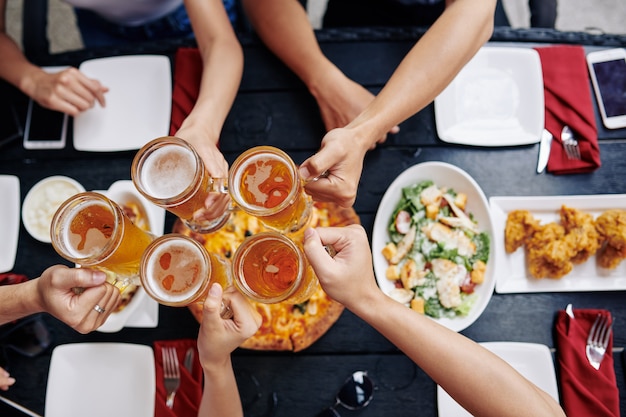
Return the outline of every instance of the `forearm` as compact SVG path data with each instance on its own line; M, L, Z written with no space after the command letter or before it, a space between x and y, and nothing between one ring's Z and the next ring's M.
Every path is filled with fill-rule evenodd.
M319 84L324 82L330 71L339 71L322 53L307 15L306 11L297 0L243 0L245 10L255 30L269 49L280 59L304 82L314 95L321 88Z
M183 123L182 127L194 126L200 128L203 132L205 137L217 144L225 120L234 101L240 83L243 66L243 55L239 43L234 39L217 43L205 50L201 50L204 65L198 98L192 110Z
M203 137L217 143L225 120L234 100L239 87L243 70L243 52L229 21L221 1L215 0L186 0L185 5L192 24L202 60L203 68L199 95L194 107L183 123L181 128L191 128L197 131L201 131Z
M557 402L523 377L505 362L473 341L436 323L432 320L409 309L405 306L381 294L372 296L371 300L362 300L352 311L371 325L406 354L436 382L440 385L460 404L475 416L564 416Z
M493 16L495 8L495 0L455 0L444 12L441 16L422 37L404 58L388 82L375 99L348 127L362 132L371 144L393 126L400 123L421 110L435 99L438 94L448 85L463 67L489 38L493 30Z
M227 416L232 417L243 416L243 411L235 378L230 357L227 361L204 368L204 387L202 400L199 408L198 417Z
M9 36L4 33L0 33L0 55L3 59L0 59L0 77L19 89L25 94L29 96L33 95L35 87L34 76L38 73L43 71L42 69L29 62L20 50L18 46Z
M37 290L37 280L31 280L26 282L12 285L0 286L0 320L0 325L36 313L43 311L39 298L39 294Z

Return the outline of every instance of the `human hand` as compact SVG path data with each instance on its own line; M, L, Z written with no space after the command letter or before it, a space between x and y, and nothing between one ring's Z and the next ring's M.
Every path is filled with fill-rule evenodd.
M377 294L382 294L379 289L374 278L371 254L367 236L362 226L355 224L343 227L322 227L306 229L304 235L304 251L320 282L325 292L332 298L343 304L350 309ZM330 245L335 249L336 253L332 258L323 246Z
M14 378L10 377L10 375L7 371L0 367L0 390L7 391L16 381Z
M240 344L253 335L261 325L262 319L260 315L249 302L245 299L243 295L230 286L225 292L219 284L214 283L211 286L203 306L203 314L198 339L198 349L200 362L205 370L216 364L221 365ZM229 319L222 319L220 314L223 297L225 304L229 305L233 313L233 317Z
M375 96L362 86L345 76L341 71L337 70L331 74L330 73L323 77L324 82L312 92L316 100L327 131L331 131L332 129L345 127L355 118L374 100ZM376 144L385 142L387 138L387 133L368 146L370 150L375 148ZM399 132L400 128L396 125L388 132L394 134Z
M228 164L223 155L219 150L216 144L202 135L200 131L192 127L188 127L183 122L183 126L176 132L175 136L187 141L194 149L198 153L211 177L226 180L228 177ZM205 201L205 210L200 211L193 216L197 220L205 220L209 221L220 218L228 209L230 204L230 198L227 193L210 193Z
M299 168L300 176L307 182L306 190L316 201L331 201L344 207L349 207L354 204L363 166L363 162L367 149L359 148L353 139L352 130L342 128L332 130L323 138L320 150L314 155L303 162Z
M26 93L42 106L74 116L93 107L96 101L103 107L106 105L104 94L108 92L108 88L103 86L98 80L92 79L86 76L76 68L72 67L56 73L48 73L44 71L38 71L33 77L32 90Z
M37 280L37 291L42 309L70 326L79 332L85 334L94 330L101 326L115 309L121 298L119 289L105 282L106 276L104 272L85 268L77 268L73 269L60 265L56 265L45 270ZM77 293L74 288L83 288L84 291ZM102 311L96 310L97 305Z

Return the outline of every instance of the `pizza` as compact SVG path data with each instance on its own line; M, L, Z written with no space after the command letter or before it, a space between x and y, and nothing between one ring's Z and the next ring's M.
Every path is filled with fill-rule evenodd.
M336 321L344 310L343 305L331 299L318 284L318 289L310 299L300 304L281 303L267 304L250 301L264 319L257 333L243 343L240 347L256 350L300 351L308 347L321 337ZM240 243L248 236L267 230L257 218L239 210L235 210L229 222L219 231L208 234L199 234L192 231L179 219L174 223L173 232L190 236L202 244L210 252L228 259L232 257ZM361 222L353 209L341 207L331 203L323 203L315 202L313 209L311 224L324 227L333 226L344 226ZM199 323L202 319L202 303L194 303L188 307ZM303 231L289 236L293 239L302 239Z

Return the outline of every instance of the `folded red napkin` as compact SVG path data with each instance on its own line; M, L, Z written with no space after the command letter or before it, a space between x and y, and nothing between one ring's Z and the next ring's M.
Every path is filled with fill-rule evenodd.
M195 104L198 97L203 67L201 56L197 48L179 48L176 53L174 71L174 85L172 99L172 109L170 131L170 135L174 135L178 130L184 120L190 112Z
M595 370L588 362L585 351L586 341L590 330L598 314L606 315L612 321L610 314L607 310L595 309L573 309L574 319L570 318L565 311L559 311L557 317L555 325L555 333L563 407L568 417L600 417L604 416L619 417L620 413L619 394L617 386L612 351L613 339L612 335L604 358L600 366L599 370Z
M587 173L593 171L601 166L595 118L584 49L580 46L564 45L536 48L539 54L542 66L544 85L545 107L545 128L556 138L552 142L550 155L547 167L548 171L555 174ZM571 160L567 158L560 139L562 130L565 125L570 127L579 143L581 160Z
M0 274L0 285L8 285L17 284L28 281L28 277L26 275L9 272L10 273L4 273Z
M155 417L195 417L197 416L202 394L202 390L203 372L198 358L197 345L197 341L193 339L180 339L179 340L157 341L154 342L156 386L155 407ZM173 409L169 409L166 405L166 391L164 385L163 378L162 347L175 347L180 365L180 385L175 396ZM189 372L184 365L184 358L189 348L193 348L194 354L192 372Z

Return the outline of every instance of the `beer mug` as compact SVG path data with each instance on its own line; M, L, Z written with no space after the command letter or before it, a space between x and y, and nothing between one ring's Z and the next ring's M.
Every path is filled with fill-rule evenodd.
M211 178L201 158L189 143L177 137L169 136L155 139L143 146L136 155L132 163L131 174L133 182L138 191L149 200L156 205L163 208L177 216L192 230L199 233L208 233L218 230L228 221L231 212L226 204L221 200L229 197L219 194L227 194L227 179ZM206 209L205 202L211 193L218 203L215 207L218 212L212 213Z
M249 214L259 218L263 224L269 228L282 233L292 233L300 230L310 221L312 210L312 199L304 190L303 182L299 176L297 168L292 159L282 150L269 146L260 146L249 149L239 156L230 168L228 183L228 189L233 200L239 208Z
M203 302L211 285L217 281L224 289L231 285L231 281L229 266L226 261L213 254L208 253L204 247L192 238L179 234L167 234L154 240L148 247L142 257L140 267L140 276L141 284L147 294L161 304L175 307L188 305L195 302ZM223 318L228 318L231 310L223 304L221 314Z
M84 192L75 195L66 200L55 213L51 225L51 241L54 248L62 257L80 266L99 269L107 273L107 281L122 291L128 286L137 284L140 260L144 251L155 237L136 226L124 213L123 209L117 204L103 195L95 192Z
M277 232L262 232L245 239L235 252L232 262L232 271L233 281L238 290L252 300L263 303L289 302L293 304L298 304L309 299L318 288L318 280L300 247L288 237Z

